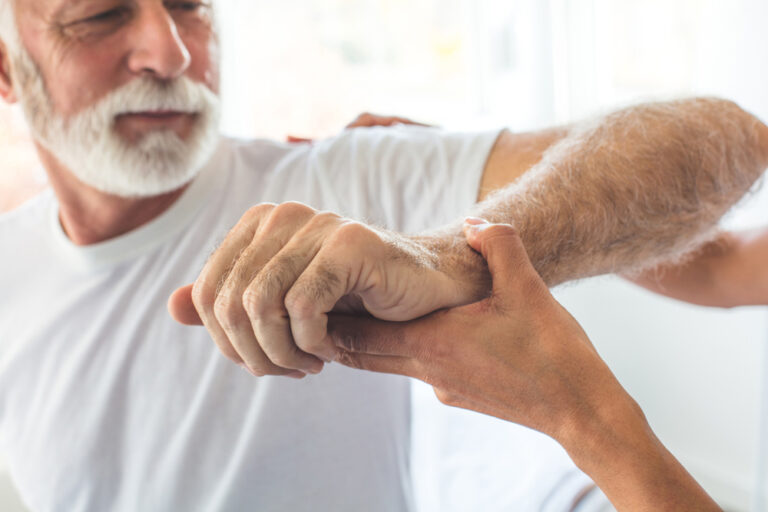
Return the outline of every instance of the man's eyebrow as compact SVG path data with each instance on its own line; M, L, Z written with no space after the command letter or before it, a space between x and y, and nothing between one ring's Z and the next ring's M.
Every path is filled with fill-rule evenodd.
M100 4L104 3L103 0L55 0L54 3L55 7L51 8L50 15L48 15L48 19L53 20L61 20L68 21L68 14L74 12L76 18L77 10L91 6L95 4Z

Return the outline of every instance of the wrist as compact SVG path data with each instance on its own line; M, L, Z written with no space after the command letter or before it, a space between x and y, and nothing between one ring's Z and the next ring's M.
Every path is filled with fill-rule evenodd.
M490 293L492 284L491 276L486 263L482 256L471 248L459 227L451 227L444 230L416 235L408 237L413 241L421 246L430 255L435 270L442 275L450 282L453 292L450 302L450 306L460 306L476 302L488 297Z
M602 467L617 456L625 456L637 453L648 453L649 446L654 445L655 437L641 409L631 397L622 390L622 394L614 393L610 400L593 407L584 407L575 412L554 436L563 446L577 465L586 472Z
M718 506L656 437L638 405L623 390L616 399L573 422L566 432L561 432L560 441L576 465L591 477L618 510L646 511L671 510L686 512L721 511Z

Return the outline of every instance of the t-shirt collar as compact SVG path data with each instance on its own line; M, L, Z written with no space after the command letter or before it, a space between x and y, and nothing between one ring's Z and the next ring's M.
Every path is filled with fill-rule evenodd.
M147 253L186 227L203 208L207 204L208 200L226 179L221 173L227 170L222 164L224 143L220 145L212 157L178 199L163 213L148 223L123 235L95 244L84 246L78 246L71 241L62 228L59 217L59 202L54 200L50 209L50 227L58 249L65 253L76 265L87 269L115 265L121 262Z

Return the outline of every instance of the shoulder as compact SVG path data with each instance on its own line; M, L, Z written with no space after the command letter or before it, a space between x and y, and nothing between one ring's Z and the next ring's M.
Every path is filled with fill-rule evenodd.
M3 259L3 263L0 267L0 288L17 289L11 284L22 278L29 277L29 271L34 271L33 260L46 257L50 252L47 248L49 228L52 216L52 207L55 200L52 190L48 189L11 211L0 215L0 253Z
M21 230L25 231L34 226L39 226L46 222L47 216L55 199L52 190L48 188L27 201L20 206L8 212L0 214L0 233L4 235L12 231Z
M440 163L450 165L456 163L463 163L478 156L483 160L487 157L501 130L481 132L458 132L431 127L404 125L398 125L391 127L369 127L346 130L337 136L314 144L315 155L319 158L335 160L345 156L357 163L377 164L389 170L393 164L412 164Z
M229 137L222 137L221 144L223 151L233 162L234 166L243 165L249 169L268 168L283 159L307 153L310 149L308 144L299 144L283 142L269 139L249 139Z
M313 147L316 154L325 154L343 151L362 151L368 154L394 149L413 148L423 148L425 144L438 141L445 132L436 128L416 126L396 125L391 127L378 126L374 127L363 127L345 130L336 136L316 142Z

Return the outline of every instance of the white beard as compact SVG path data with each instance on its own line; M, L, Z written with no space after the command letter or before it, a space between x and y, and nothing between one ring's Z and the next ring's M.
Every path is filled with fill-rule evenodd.
M184 77L165 83L146 77L137 78L106 96L69 119L65 119L56 112L41 72L24 47L20 44L11 61L19 84L20 102L34 138L82 182L103 192L124 197L146 197L158 195L178 189L192 180L212 155L217 143L220 106L219 98L206 86ZM194 125L186 140L170 130L151 131L132 144L115 132L115 120L119 114L151 111L168 110L196 114Z

